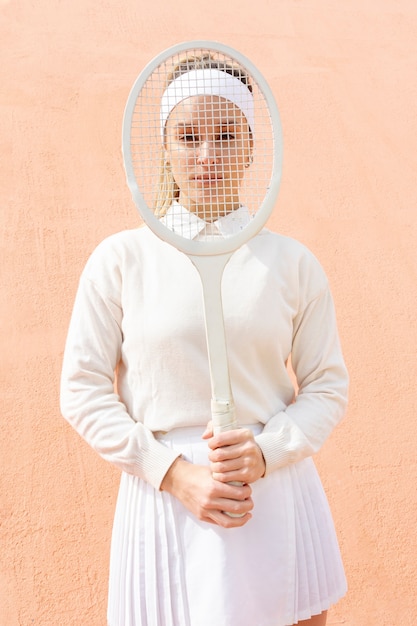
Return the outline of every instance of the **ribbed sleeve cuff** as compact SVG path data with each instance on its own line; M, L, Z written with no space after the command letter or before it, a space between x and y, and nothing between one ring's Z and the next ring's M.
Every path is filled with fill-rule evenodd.
M280 427L276 431L266 432L264 431L254 438L261 449L265 460L266 468L265 476L276 469L298 461L313 454L314 450L300 429L285 415L280 413Z
M141 457L141 471L140 473L147 482L152 485L155 489L159 490L162 482L167 472L176 459L182 454L179 451L171 449L158 441L154 440L146 454Z

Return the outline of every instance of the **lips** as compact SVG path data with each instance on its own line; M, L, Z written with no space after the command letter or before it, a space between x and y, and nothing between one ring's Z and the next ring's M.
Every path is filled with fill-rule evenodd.
M221 175L209 174L197 174L192 177L192 179L198 182L206 183L217 182L223 180L223 178Z

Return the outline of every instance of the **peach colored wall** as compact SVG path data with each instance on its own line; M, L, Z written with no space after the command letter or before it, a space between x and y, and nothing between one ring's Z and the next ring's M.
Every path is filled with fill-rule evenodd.
M209 4L187 0L94 0L0 0L1 256L1 413L0 626L104 626L109 540L119 473L96 456L61 419L58 407L58 381L66 329L79 273L90 251L106 235L138 222L126 188L120 153L121 114L129 88L143 64L163 48L184 39L214 37L241 50L259 66L272 85L280 105L285 135L285 167L282 191L271 226L306 243L318 255L329 275L337 306L341 336L352 382L349 415L317 458L334 513L350 585L349 595L330 613L329 623L353 626L413 626L417 609L416 455L417 233L417 115L417 3L413 0L212 0Z

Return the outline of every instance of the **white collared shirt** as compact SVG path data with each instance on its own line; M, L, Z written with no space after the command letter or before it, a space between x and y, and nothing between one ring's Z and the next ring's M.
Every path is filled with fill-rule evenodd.
M161 220L167 227L177 234L187 239L206 238L206 236L218 236L229 237L239 232L249 224L251 217L248 208L243 206L212 222L207 222L175 201Z

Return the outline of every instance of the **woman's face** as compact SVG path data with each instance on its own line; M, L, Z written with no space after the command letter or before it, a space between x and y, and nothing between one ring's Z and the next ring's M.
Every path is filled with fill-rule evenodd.
M178 104L171 112L166 125L165 146L165 158L180 191L179 203L208 221L215 220L239 206L239 188L246 167L250 163L253 143L251 133L244 114L235 104L218 96L205 95L189 97Z

